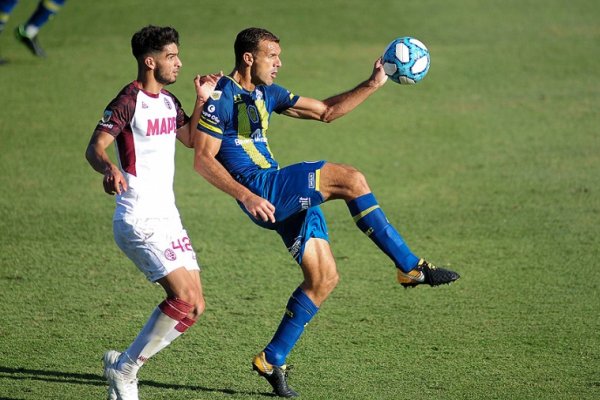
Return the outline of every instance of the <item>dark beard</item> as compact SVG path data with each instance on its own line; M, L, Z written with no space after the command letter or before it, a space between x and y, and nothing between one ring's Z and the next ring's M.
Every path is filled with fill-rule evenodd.
M169 80L167 77L163 76L162 71L161 69L157 68L154 72L154 76L157 82L158 82L163 85L169 85L175 82L175 80Z

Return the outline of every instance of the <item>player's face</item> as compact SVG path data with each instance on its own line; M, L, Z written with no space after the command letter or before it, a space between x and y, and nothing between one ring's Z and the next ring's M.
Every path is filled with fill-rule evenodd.
M259 43L258 49L254 55L254 61L251 67L253 83L256 85L262 84L267 85L271 85L276 77L278 70L282 65L280 58L281 49L278 43L264 40Z
M164 85L168 85L173 83L176 81L179 71L182 66L181 61L178 56L179 52L176 44L172 43L163 47L163 50L159 53L155 59L156 65L154 72L155 79L160 83Z

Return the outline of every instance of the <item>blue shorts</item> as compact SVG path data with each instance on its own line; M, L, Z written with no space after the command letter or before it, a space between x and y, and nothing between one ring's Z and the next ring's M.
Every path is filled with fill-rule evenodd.
M261 171L247 179L241 179L240 182L254 193L264 198L274 205L276 223L271 223L256 219L248 213L243 204L239 203L243 211L258 225L267 229L276 230L282 238L290 253L297 262L301 264L306 242L311 238L317 238L328 240L327 226L324 216L319 206L325 200L319 190L319 182L320 170L326 161L306 162L291 165L278 170L267 170Z

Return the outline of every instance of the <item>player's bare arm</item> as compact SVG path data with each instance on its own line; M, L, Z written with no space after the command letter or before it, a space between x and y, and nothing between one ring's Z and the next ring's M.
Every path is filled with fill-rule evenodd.
M195 138L195 154L194 167L197 172L213 185L241 202L252 216L263 221L275 222L275 208L269 201L256 195L233 179L225 167L215 158L221 146L221 141L213 137L202 132L198 131Z
M194 78L194 84L197 95L193 113L188 123L177 130L177 139L188 148L194 147L193 139L203 106L213 92L218 81L224 74L220 71L218 74L198 75Z
M371 76L366 80L351 90L331 97L321 101L315 99L304 97L300 97L294 106L283 112L284 115L304 119L311 119L329 123L336 119L345 115L354 109L378 89L386 83L387 77L383 69L383 65L380 58L375 61Z
M104 175L103 186L106 193L111 195L118 194L127 190L127 183L125 179L117 166L111 161L106 152L106 148L113 143L114 137L108 133L102 131L96 130L93 134L86 150L86 158L94 170Z

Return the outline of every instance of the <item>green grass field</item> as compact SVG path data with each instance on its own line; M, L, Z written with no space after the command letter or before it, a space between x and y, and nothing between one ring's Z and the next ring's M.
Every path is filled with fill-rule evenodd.
M113 243L111 222L114 200L102 192L101 176L93 172L84 159L85 146L105 106L121 87L135 78L136 67L128 45L133 32L147 24L174 25L180 32L183 69L178 82L170 88L190 112L194 95L192 79L196 73L232 70L234 36L246 26L264 26L281 36L283 65L277 81L297 94L321 99L350 88L368 77L374 61L393 37L411 35L427 43L432 55L432 67L424 82L407 88L390 82L353 113L329 125L274 116L270 128L271 147L282 164L319 159L351 164L363 171L387 215L417 254L461 272L462 279L451 287L404 290L396 284L394 266L354 226L343 203L333 202L324 206L342 281L305 333L288 361L295 366L289 382L306 399L600 399L600 67L600 4L593 0L332 1L180 2L146 1L70 2L39 36L50 57L36 60L12 38L12 31L36 5L21 1L0 41L0 53L12 62L0 68L0 399L102 399L105 395L100 358L107 348L125 349L164 294L160 288L150 285ZM229 197L208 184L192 169L192 152L179 145L175 189L182 217L202 263L207 311L199 324L140 370L140 399L267 399L271 389L251 371L250 358L267 343L278 324L288 297L302 276L275 234L255 227Z

